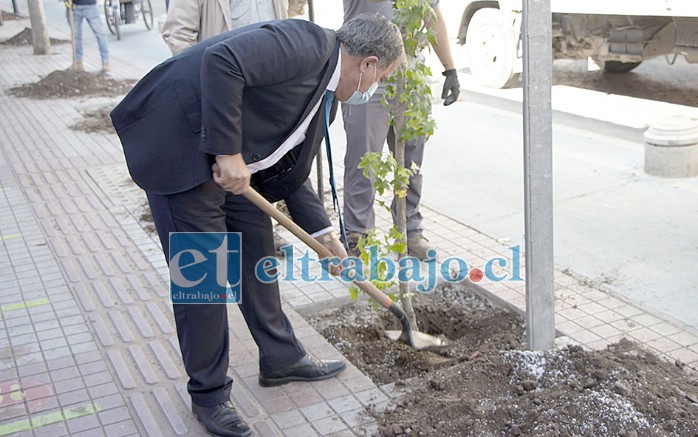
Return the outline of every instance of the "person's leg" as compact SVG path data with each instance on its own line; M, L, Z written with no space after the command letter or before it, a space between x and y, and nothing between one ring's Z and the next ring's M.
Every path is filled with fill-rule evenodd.
M232 383L231 379L227 376L229 341L227 315L227 304L173 304L178 336L185 368L189 376L188 389L194 404L204 407L221 404L228 401ZM169 260L169 233L174 232L226 232L225 215L221 208L225 198L225 192L211 181L186 192L169 195L160 195L147 193L154 222L160 238L165 256Z
M103 66L108 65L109 61L109 54L107 38L103 24L100 18L99 10L96 4L91 6L85 10L85 17L93 32L97 40Z
M422 176L421 171L411 177L409 183L406 200L406 206L407 254L423 260L428 259L430 249L434 249L429 242L422 234L422 216L419 207L422 189ZM424 138L420 138L415 141L408 142L405 147L405 165L408 169L414 162L421 170L425 145ZM391 151L394 151L396 141L393 129L391 127L388 137L388 143ZM397 199L394 198L391 205L391 210L393 218L393 222L397 224Z
M422 189L422 175L420 171L410 177L406 200L406 211L407 221L406 225L408 239L414 239L422 234L422 216L419 207ZM424 138L420 138L415 141L408 142L405 147L405 166L409 169L414 162L421 170L423 159L425 144ZM391 151L394 153L395 141L395 133L391 127L388 137L388 143ZM391 210L393 218L393 222L397 224L396 199L392 199Z
M255 277L255 266L260 259L269 256L274 256L273 228L270 218L262 211L243 197L228 193L224 207L228 232L240 232L242 236L242 258L241 281L242 291L240 309L255 341L259 348L260 373L266 373L285 368L298 361L307 353L296 337L290 322L282 310L278 282L262 283Z
M383 148L388 132L388 110L381 104L382 96L382 87L372 97L365 105L350 105L342 104L342 112L347 141L346 152L344 162L344 221L347 233L364 233L375 226L375 216L373 208L375 193L372 181L364 177L363 170L357 167L366 152L380 152Z
M290 322L282 310L278 282L263 283L255 276L255 267L258 261L265 257L272 256L274 251L271 222L267 215L243 197L228 194L225 206L228 232L242 232L242 272L241 279L242 291L240 309L259 349L259 384L264 387L277 386L293 381L318 381L333 377L347 368L343 360L320 360L307 353L295 335Z

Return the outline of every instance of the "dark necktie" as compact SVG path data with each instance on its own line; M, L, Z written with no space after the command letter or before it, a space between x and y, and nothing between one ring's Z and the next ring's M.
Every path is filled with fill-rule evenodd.
M329 180L331 187L334 208L338 213L339 221L339 225L343 243L346 249L348 249L346 232L344 226L343 219L338 197L335 178L333 168L332 155L330 142L329 127L330 114L335 93L329 90L325 93L325 98L323 110L323 119L325 142L329 168Z

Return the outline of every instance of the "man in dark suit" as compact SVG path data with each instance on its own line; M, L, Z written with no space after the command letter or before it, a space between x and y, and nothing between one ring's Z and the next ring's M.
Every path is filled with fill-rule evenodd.
M335 100L351 103L364 103L382 80L387 79L404 55L400 33L396 26L380 16L365 16L349 21L336 32L299 19L254 24L208 39L182 52L158 66L145 76L112 112L112 120L122 142L129 170L135 182L146 191L166 258L169 253L170 232L240 232L242 236L242 301L239 307L259 348L260 384L267 387L294 381L314 381L336 376L346 365L340 360L318 360L304 350L282 310L277 282L263 283L254 275L257 261L274 253L271 219L242 196L251 184L272 202L284 198L295 221L341 259L347 255L308 180L312 161L323 138L324 104ZM232 380L225 374L228 364L228 331L226 305L211 304L174 304L174 313L194 414L211 434L244 437L252 433L229 401Z

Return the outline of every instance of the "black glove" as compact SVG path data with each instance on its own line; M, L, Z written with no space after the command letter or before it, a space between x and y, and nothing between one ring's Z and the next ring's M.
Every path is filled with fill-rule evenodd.
M457 75L457 69L451 69L443 72L442 75L446 77L444 84L441 98L444 99L444 106L448 106L456 101L460 93L460 86Z

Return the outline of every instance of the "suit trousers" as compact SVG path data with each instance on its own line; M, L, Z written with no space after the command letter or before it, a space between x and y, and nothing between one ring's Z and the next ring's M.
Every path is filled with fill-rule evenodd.
M394 152L395 142L395 131L389 124L388 109L381 104L384 88L382 85L367 103L362 105L352 105L342 104L342 111L347 143L344 165L344 222L347 233L363 233L375 227L375 214L373 208L376 191L370 180L364 177L363 172L358 166L364 154L368 152L381 152L387 139L390 150ZM418 173L410 178L406 201L407 229L408 239L421 234L422 215L419 210L422 186L422 174ZM421 167L426 142L421 138L416 141L407 143L405 150L405 165L408 169L412 162ZM396 206L396 199L393 199L391 206L393 223L397 223Z
M169 233L174 232L240 232L242 236L241 302L239 308L259 349L259 361L260 371L266 373L284 368L300 360L305 354L305 350L296 337L290 322L282 310L278 282L262 283L256 278L254 269L258 260L266 256L274 256L274 250L271 220L265 213L243 197L227 193L211 180L188 191L166 195L147 193L152 214L162 245L165 256L169 263ZM185 369L190 379L187 386L193 402L200 406L212 406L228 401L233 381L227 375L229 356L228 304L174 304L173 308L179 342Z

